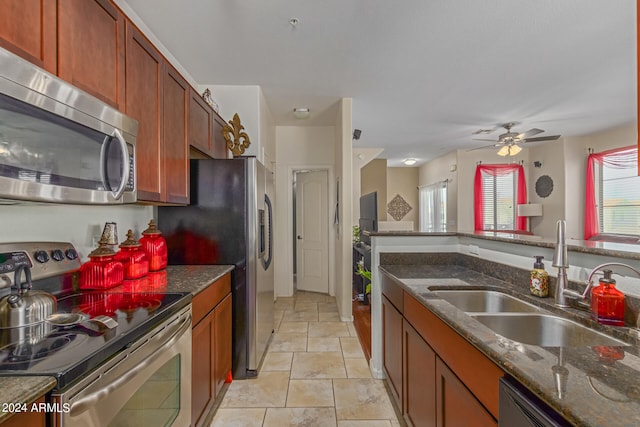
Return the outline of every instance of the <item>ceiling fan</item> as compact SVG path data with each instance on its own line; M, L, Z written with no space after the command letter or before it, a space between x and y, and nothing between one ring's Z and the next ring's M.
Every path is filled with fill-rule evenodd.
M490 139L473 139L480 141L492 141L494 144L486 146L475 148L468 151L490 147L501 147L497 154L503 156L513 156L517 154L521 151L521 147L518 144L533 142L552 140L557 140L561 135L554 135L532 138L532 136L545 132L543 130L534 128L522 133L512 132L510 129L518 123L511 122L500 125L506 129L506 133L500 134L497 141Z

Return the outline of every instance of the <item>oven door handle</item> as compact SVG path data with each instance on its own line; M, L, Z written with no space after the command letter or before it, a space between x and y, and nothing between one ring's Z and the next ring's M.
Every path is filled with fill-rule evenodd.
M101 400L107 397L126 384L156 360L160 356L163 351L172 346L178 341L184 332L191 328L191 315L185 317L169 330L163 333L160 337L157 335L151 338L164 340L164 336L170 333L170 336L163 345L143 361L131 369L125 374L118 378L110 384L93 393L86 396L71 404L70 412L72 416L76 416L84 412L94 406Z

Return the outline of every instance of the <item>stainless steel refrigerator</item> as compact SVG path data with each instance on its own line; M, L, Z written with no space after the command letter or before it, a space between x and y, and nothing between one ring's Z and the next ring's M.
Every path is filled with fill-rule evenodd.
M233 264L236 268L232 271L233 325L233 379L240 379L257 376L258 367L266 351L273 332L274 318L274 295L272 225L273 221L272 200L274 191L273 176L255 157L240 157L231 159L190 160L190 205L183 207L158 207L158 226L167 240L170 265L213 264Z

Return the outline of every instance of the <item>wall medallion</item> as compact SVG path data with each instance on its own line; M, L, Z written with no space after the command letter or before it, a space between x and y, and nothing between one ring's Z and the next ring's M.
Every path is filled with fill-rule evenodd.
M554 184L552 178L547 175L543 175L538 178L535 184L535 189L536 193L539 197L546 198L552 193Z

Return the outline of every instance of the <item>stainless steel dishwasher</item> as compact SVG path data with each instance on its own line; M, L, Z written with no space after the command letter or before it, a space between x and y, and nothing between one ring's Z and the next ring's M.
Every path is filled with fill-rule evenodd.
M541 427L558 427L571 426L571 424L562 417L548 405L516 380L507 375L499 380L499 421L498 425L501 427L524 427L528 426Z

